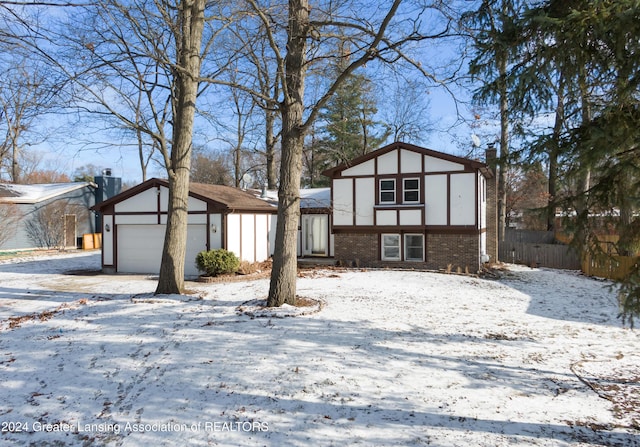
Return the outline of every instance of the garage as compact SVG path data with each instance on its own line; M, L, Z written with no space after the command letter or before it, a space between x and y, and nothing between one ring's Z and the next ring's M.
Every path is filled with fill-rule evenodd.
M270 246L275 226L273 218L277 212L276 207L248 192L228 186L191 183L188 204L187 248L185 262L185 277L193 277L199 274L195 264L196 255L201 251L222 248L232 251L242 260L250 262L261 262L269 258L272 251ZM168 214L168 181L154 178L121 193L91 208L102 214L102 268L105 273L126 273L159 274Z
M125 272L154 274L159 272L163 246L157 242L163 242L166 229L166 225L136 225L126 224L116 226L117 236L117 259L118 271ZM185 260L185 276L197 276L199 273L195 265L195 257L199 252L207 249L206 242L207 225L193 225L188 225L187 238L187 248Z

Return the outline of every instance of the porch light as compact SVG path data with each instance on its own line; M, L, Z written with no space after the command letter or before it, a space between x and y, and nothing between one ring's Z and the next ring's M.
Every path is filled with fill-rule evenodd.
M217 227L214 223L213 225L212 223L211 228L212 233L217 233Z
M109 226L111 225L107 224L105 226L105 230L106 232L110 232L111 227Z

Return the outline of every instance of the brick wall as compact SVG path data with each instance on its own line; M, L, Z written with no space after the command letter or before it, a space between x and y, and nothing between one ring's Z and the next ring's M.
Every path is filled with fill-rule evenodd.
M336 260L348 266L430 269L435 270L447 269L450 263L454 272L459 268L463 271L468 270L471 274L479 271L479 243L479 235L444 234L426 234L426 262L414 262L384 261L380 260L379 238L378 234L368 233L336 233L335 238L335 256Z
M427 237L427 262L429 268L440 269L446 269L450 263L454 272L459 268L463 271L467 270L471 273L476 273L480 268L479 259L480 243L478 235L466 234L429 234Z

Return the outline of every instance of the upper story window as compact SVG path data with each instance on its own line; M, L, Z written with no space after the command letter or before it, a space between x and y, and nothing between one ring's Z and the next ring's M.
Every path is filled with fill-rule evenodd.
M420 203L420 183L418 178L409 178L403 180L403 203Z
M395 179L385 179L380 181L380 191L379 204L392 204L396 203L396 184Z

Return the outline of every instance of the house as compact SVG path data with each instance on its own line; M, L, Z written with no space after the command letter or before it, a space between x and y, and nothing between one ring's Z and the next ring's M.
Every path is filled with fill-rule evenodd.
M334 251L334 239L331 230L332 217L331 212L331 188L310 188L300 190L300 210L301 214L298 231L297 254L299 258L312 257L321 257L332 258ZM254 191L257 196L277 207L278 201L276 190L258 192ZM272 236L272 247L275 236L275 232Z
M196 254L201 251L222 248L232 251L242 260L256 262L268 259L272 255L273 231L277 209L272 205L248 192L227 186L190 183L188 209L187 250L185 268L185 276L197 276L199 272L195 265ZM167 180L152 178L95 206L94 209L102 214L102 261L103 271L110 273L148 273L155 274L159 272L167 219L169 185Z
M60 247L76 247L78 237L85 233L95 233L95 218L88 209L95 204L95 192L97 185L92 182L73 182L68 183L34 184L28 185L0 183L0 244L0 250L11 250Z
M397 266L433 269L459 268L466 271L477 272L485 261L497 259L496 216L496 187L494 173L485 163L455 156L404 143L397 142L324 172L331 180L332 226L336 260L349 264L380 267ZM495 149L488 149L488 158L495 157Z

